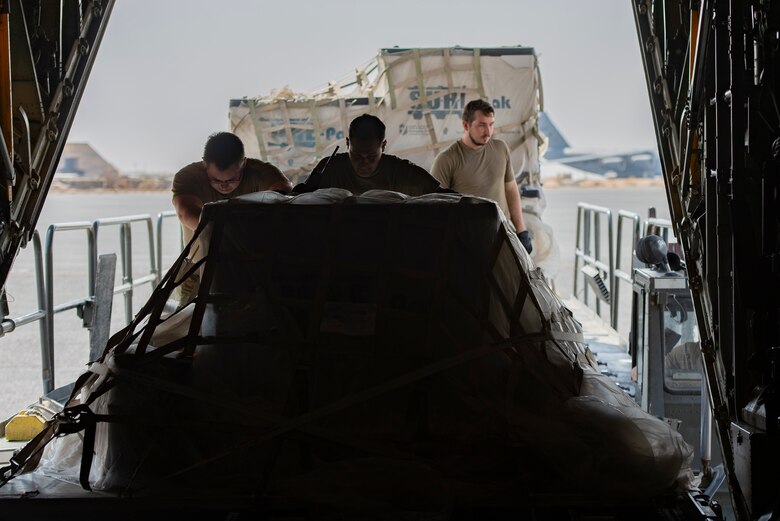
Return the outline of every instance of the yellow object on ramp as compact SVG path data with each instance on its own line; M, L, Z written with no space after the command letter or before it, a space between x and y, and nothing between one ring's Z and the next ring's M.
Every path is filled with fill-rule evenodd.
M27 409L20 412L7 422L5 430L5 436L8 441L29 441L42 431L47 419L37 411Z

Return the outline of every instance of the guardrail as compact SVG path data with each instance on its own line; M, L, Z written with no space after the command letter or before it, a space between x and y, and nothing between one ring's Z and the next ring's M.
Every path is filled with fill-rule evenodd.
M133 299L133 289L137 286L148 283L155 285L159 279L159 266L156 262L154 234L151 215L133 215L121 217L97 219L92 222L92 227L96 246L100 228L108 226L119 226L120 232L120 255L122 270L122 285L114 287L114 294L122 294L125 302L125 321L129 324L132 319ZM149 272L134 281L133 274L132 249L132 229L131 224L139 222L146 224L149 253L150 268ZM94 294L95 279L93 270L90 286ZM97 247L93 252L93 264L97 262Z
M645 220L644 227L644 236L651 234L658 235L663 238L665 242L669 243L669 235L672 230L672 221L665 219L652 217Z
M623 239L625 235L624 223L631 223L631 248L632 254L640 238L650 234L660 235L668 244L670 235L673 233L671 220L652 217L642 220L638 213L618 210L617 235L613 237L613 213L610 209L585 203L578 203L576 234L573 291L574 298L580 297L579 279L581 275L587 278L587 283L582 286L582 302L589 306L589 283L596 293L596 313L603 318L601 308L602 301L610 306L609 325L617 330L621 281L633 284L633 253L631 257L631 265L623 267ZM606 220L608 262L603 261L602 217Z
M49 345L49 335L50 331L47 320L48 298L45 288L44 272L40 234L35 230L32 237L36 283L36 289L38 305L38 309L15 318L4 318L0 324L0 337L12 332L22 326L35 322L39 323L40 333L40 343L42 363L42 373L44 380L44 388L47 375L53 374L53 360L47 360L45 347Z
M122 270L122 283L114 285L113 294L124 296L125 322L130 323L133 313L133 289L145 284L157 286L161 277L163 237L163 221L176 215L173 211L158 213L155 232L151 216L147 214L97 219L92 221L86 221L50 224L47 229L42 253L40 234L36 231L33 235L34 263L38 309L15 318L4 318L0 324L0 337L30 323L39 322L42 365L42 380L44 393L48 393L55 389L54 350L54 315L73 309L83 318L85 308L94 304L97 259L98 255L98 238L102 229L109 227L119 227L119 248ZM55 237L72 232L84 233L86 240L85 250L87 259L86 290L84 296L55 304L54 291ZM134 273L132 224L144 225L149 252L149 270L138 276ZM180 231L179 245L183 243Z
M609 304L611 300L609 290L614 288L614 247L612 217L612 211L607 208L584 203L578 204L575 250L573 293L575 297L579 295L578 286L578 281L581 269L590 269L591 278L599 285L600 291L596 293L596 312L601 317L601 300ZM609 260L605 263L602 259L601 235L602 225L602 215L606 220L608 239L607 247ZM617 306L610 305L610 324L614 329L617 325ZM583 284L583 303L589 304L588 284ZM607 277L606 286L602 283L605 275Z
M163 240L162 241L163 233L163 224L165 220L172 218L176 218L177 216L176 212L172 210L158 213L156 224L157 236L156 250L157 256L158 276L155 285L159 285L162 275L162 264ZM179 226L179 251L182 251L184 247L183 234L182 226Z
M71 309L79 309L89 297L94 294L94 284L95 270L94 257L92 253L95 249L94 235L91 222L84 221L78 222L52 224L47 228L44 246L45 250L44 254L45 264L44 268L45 278L44 290L46 291L45 321L48 332L46 340L41 339L42 365L42 373L44 393L48 393L54 390L54 315ZM87 237L88 267L87 297L72 300L56 305L54 303L54 248L54 238L56 232L72 232L74 231L85 232Z
M0 337L12 332L18 328L27 324L38 321L42 324L45 317L46 295L44 290L43 269L41 242L39 233L35 231L32 239L34 251L34 262L36 277L36 285L38 304L38 309L15 318L4 318L0 323ZM43 335L44 330L40 331Z
M615 320L615 326L612 326L616 329L619 322L620 298L619 299L621 281L632 285L633 255L630 258L630 263L627 270L623 269L622 263L623 241L624 234L623 227L623 223L627 221L633 223L631 250L633 252L637 243L641 236L641 217L637 213L620 210L618 212L616 253L615 260L613 296Z

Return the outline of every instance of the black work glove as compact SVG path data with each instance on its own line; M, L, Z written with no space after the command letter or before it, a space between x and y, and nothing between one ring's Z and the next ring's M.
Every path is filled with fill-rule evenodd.
M533 250L530 233L526 230L517 233L518 238L528 253L531 254L532 250Z

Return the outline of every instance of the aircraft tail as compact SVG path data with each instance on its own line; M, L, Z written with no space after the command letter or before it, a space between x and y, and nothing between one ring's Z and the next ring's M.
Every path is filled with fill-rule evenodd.
M566 156L566 149L571 146L552 121L546 112L539 112L539 129L546 137L548 141L547 149L544 157L548 159L556 159Z

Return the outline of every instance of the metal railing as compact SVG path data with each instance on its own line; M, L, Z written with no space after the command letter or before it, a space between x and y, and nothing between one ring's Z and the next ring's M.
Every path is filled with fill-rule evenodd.
M603 318L599 300L605 300L610 306L609 325L617 330L621 281L633 284L633 253L640 238L651 234L660 235L668 244L670 235L673 233L671 220L651 217L642 222L639 214L622 210L618 210L617 233L613 241L612 222L612 211L607 208L579 202L578 206L575 249L573 292L575 299L580 296L579 278L582 272L588 272L592 278L606 276L606 283L601 292L607 296L596 299L596 313ZM631 223L631 264L624 269L622 255L623 249L624 223ZM608 263L602 259L602 215L605 219L608 236ZM582 302L589 306L588 284L582 284Z
M622 263L623 241L624 234L623 229L623 223L627 221L633 223L633 228L631 238L631 251L634 251L637 243L641 236L641 217L636 213L623 210L618 211L615 264L614 273L615 277L612 291L615 319L615 324L619 323L620 298L619 298L621 282L626 282L630 285L633 284L633 253L630 257L630 263L627 270L623 269Z
M35 322L39 323L40 344L42 364L42 373L45 389L47 376L53 375L53 359L48 359L46 348L49 344L49 338L50 330L48 326L48 298L45 289L45 282L40 234L35 230L32 237L38 309L16 318L4 318L0 324L0 337L12 332L22 326Z
M94 293L94 288L95 266L94 259L95 241L91 222L83 221L82 222L60 223L52 224L47 228L44 245L45 251L44 255L45 263L44 269L45 277L44 289L46 293L45 320L47 331L46 338L41 340L43 389L45 394L55 389L54 370L54 315L68 310L82 308ZM56 232L70 232L77 231L86 233L87 241L88 274L87 287L87 297L75 299L56 305L54 303L54 238Z
M0 337L12 332L20 327L33 322L40 322L42 327L41 334L44 335L43 320L45 318L46 294L44 287L44 282L42 252L40 235L36 230L33 234L32 243L33 241L34 261L36 280L36 288L38 304L38 309L15 318L4 318L0 323Z
M660 218L652 217L645 220L644 227L644 236L652 234L657 235L664 239L665 242L669 243L669 235L672 230L672 222L669 220Z
M158 276L155 285L159 285L162 275L162 270L163 236L163 224L166 219L175 218L177 217L176 211L171 210L158 213L157 218L156 227L157 235L156 233L157 240L156 249L157 257ZM181 226L179 226L179 251L182 251L184 247L183 230Z
M38 309L16 318L5 318L0 323L0 337L30 323L39 322L42 366L42 378L44 394L55 389L54 352L54 315L73 309L84 319L85 308L94 304L97 259L98 255L98 237L102 230L108 227L119 227L119 247L122 269L122 282L113 286L113 295L123 295L125 307L125 322L130 323L133 313L133 290L144 284L155 286L159 283L162 263L163 220L175 216L175 212L163 212L158 215L156 234L149 214L107 218L76 222L50 224L46 231L43 251L38 231L33 234L34 261ZM55 238L66 232L82 232L86 238L85 248L87 261L86 285L88 290L81 297L55 304L54 294ZM149 251L149 270L136 277L133 267L133 241L132 226L135 222L145 225ZM183 240L180 233L179 244Z
M607 208L579 202L577 213L577 225L576 229L573 292L574 297L579 296L578 281L581 269L589 267L596 268L594 274L602 278L606 275L607 290L611 291L615 287L614 280L614 244L612 218L612 211ZM602 217L605 218L608 237L607 248L608 260L606 264L602 258L602 242L601 238L602 222ZM617 306L610 303L610 324L614 329L617 325ZM589 305L589 297L588 284L583 284L583 302ZM601 318L602 314L600 297L596 297L596 312Z
M101 227L112 226L119 226L120 255L122 270L122 285L114 287L114 294L122 294L125 302L125 321L129 324L132 319L133 301L133 291L135 287L148 283L154 286L159 279L159 270L156 263L155 246L152 218L147 214L110 218L96 219L92 223L95 245L97 245L99 231ZM133 276L132 247L132 229L131 224L137 222L146 223L150 268L148 273L135 280ZM90 287L94 296L95 282L93 269ZM97 261L97 246L92 252L94 265Z

